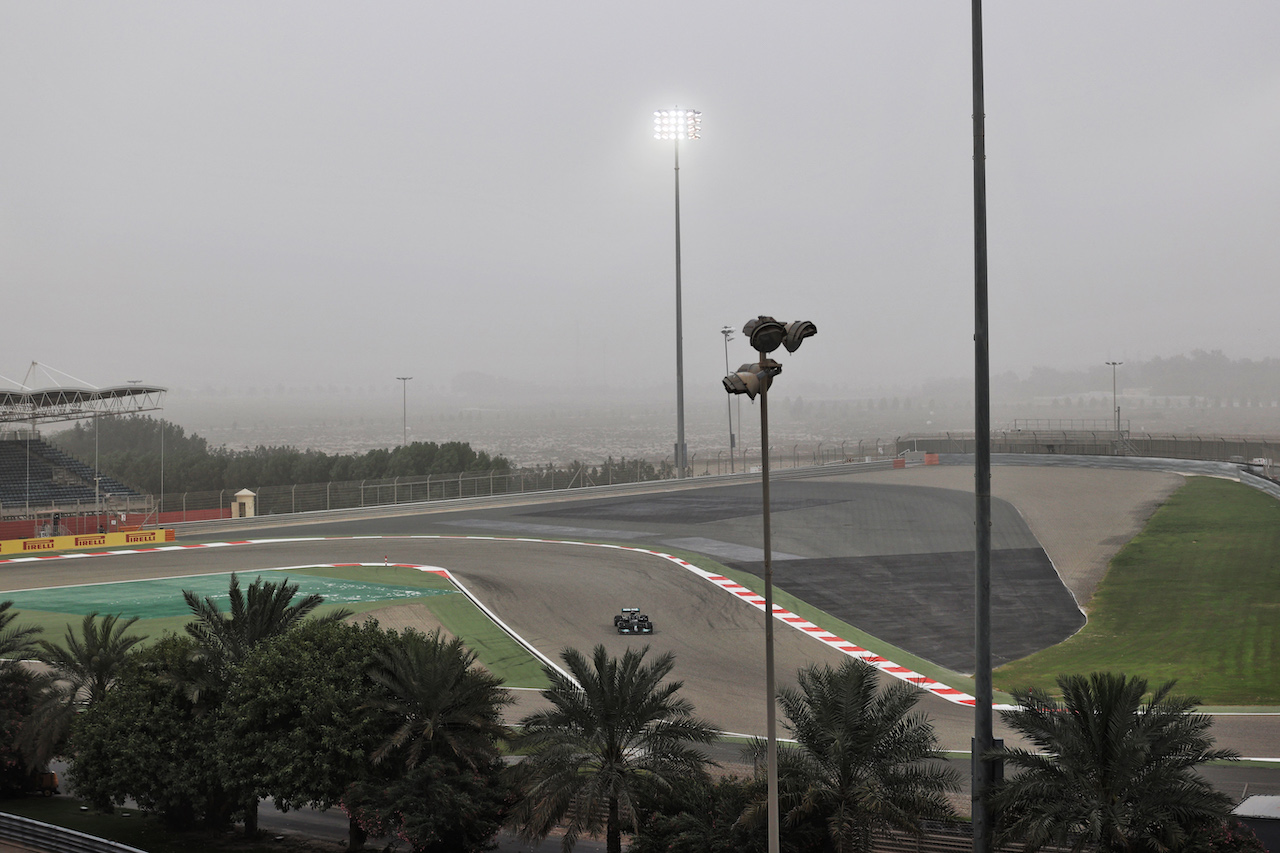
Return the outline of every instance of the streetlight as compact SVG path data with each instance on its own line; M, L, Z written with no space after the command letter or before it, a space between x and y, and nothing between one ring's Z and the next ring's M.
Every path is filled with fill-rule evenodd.
M735 437L733 429L732 404L732 399L726 398L729 429L729 449L731 474L735 472L734 459ZM732 339L733 328L729 326L724 326L720 331L724 337L725 349L725 365L726 375L729 371L727 343Z
M767 407L767 390L774 376L780 374L783 366L767 356L783 344L789 353L798 349L803 339L816 334L816 327L811 321L796 321L784 324L771 317L762 315L744 324L743 332L759 355L759 363L742 365L737 372L726 376L722 381L725 390L732 395L746 394L752 400L758 394L761 402L762 504L765 604L766 723L767 745L766 753L768 786L768 853L780 853L779 824L780 817L778 796L776 702L775 698L771 532L769 476L769 449Z
M699 138L701 115L700 111L675 109L654 111L654 139L673 141L675 180L675 294L677 405L677 441L675 447L675 464L680 478L684 478L687 459L687 449L685 443L683 377L682 327L680 214L679 191L679 142L683 139L691 140Z
M1117 440L1120 436L1120 411L1118 404L1116 378L1116 370L1118 366L1123 364L1123 362L1113 361L1107 361L1106 365L1112 366L1113 370L1113 410Z
M407 382L413 378L408 376L400 376L395 378L402 382L402 447L407 447Z

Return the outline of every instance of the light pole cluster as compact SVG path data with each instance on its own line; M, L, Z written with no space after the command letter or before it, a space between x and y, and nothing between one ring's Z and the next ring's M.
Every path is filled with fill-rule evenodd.
M694 110L673 109L654 111L654 139L673 141L675 177L675 267L677 418L677 438L675 446L675 467L679 478L685 478L688 464L684 427L681 270L680 203L679 186L679 144L681 140L692 140L700 137L701 112Z
M408 376L399 376L395 378L402 382L402 447L407 447L407 382L413 378Z
M764 563L766 702L766 754L768 785L768 852L776 853L780 850L779 822L780 818L777 764L777 736L774 661L774 612L772 588L772 572L767 392L773 377L781 373L782 365L768 356L781 345L790 353L795 352L804 339L816 335L816 326L810 321L781 322L769 316L761 315L745 324L743 332L759 355L758 363L745 364L722 380L725 390L731 395L746 394L751 400L759 395L761 419L763 551Z
M1116 370L1118 366L1123 364L1123 362L1113 361L1108 361L1104 363L1113 368L1113 411L1116 435L1118 440L1121 431L1120 414L1118 403L1116 377Z

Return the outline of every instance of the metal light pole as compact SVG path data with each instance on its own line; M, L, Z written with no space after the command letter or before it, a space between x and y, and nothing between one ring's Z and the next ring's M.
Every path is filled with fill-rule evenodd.
M729 429L729 442L730 464L731 474L735 473L734 454L734 450L736 442L733 427L732 399L726 398ZM729 370L727 344L732 338L733 328L729 326L726 326L721 329L721 333L724 337L725 347L725 364L726 376ZM742 428L739 421L739 429Z
M1113 361L1104 362L1113 368L1113 410L1116 434L1118 439L1120 435L1120 411L1118 404L1116 376L1116 370L1118 366L1123 364L1123 362Z
M775 684L773 596L772 581L771 523L767 389L769 381L761 382L760 401L762 460L762 521L764 566L766 699L766 740L768 853L780 853L780 815L777 755L776 688ZM764 367L768 355L760 352L760 367Z
M95 413L94 419L95 431L95 458L94 473L95 495L95 512L97 525L101 528L102 526L100 497L99 496L100 475L99 466L99 416Z
M402 447L407 447L407 382L413 378L408 376L401 376L396 379L402 382Z
M762 315L745 324L743 331L758 354L758 364L743 364L737 373L727 375L722 383L729 394L746 394L752 398L759 394L761 404L762 486L762 517L764 580L766 697L766 734L768 853L780 853L780 816L777 762L777 736L774 649L774 613L772 579L771 523L767 390L773 377L781 373L782 366L768 355L783 344L789 352L794 352L805 338L816 335L816 326L807 320L783 324L771 317Z
M687 448L685 443L683 377L681 263L679 172L679 142L683 139L699 139L701 115L700 111L675 109L654 111L654 139L673 140L674 146L675 198L675 294L677 409L677 439L675 447L675 465L680 479L685 476L687 464Z
M989 791L997 776L996 764L985 757L994 749L990 614L991 522L990 364L989 355L988 278L985 161L985 120L981 0L971 0L973 160L974 198L975 426L975 713L971 760L973 847L975 853L990 853L994 848L993 816L988 805Z

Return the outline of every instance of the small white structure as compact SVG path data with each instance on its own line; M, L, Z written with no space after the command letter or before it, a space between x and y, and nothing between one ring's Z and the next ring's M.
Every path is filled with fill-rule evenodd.
M232 518L247 518L254 517L256 513L256 493L246 488L241 490L234 495L234 502L232 506Z
M1280 853L1280 796L1250 796L1234 809L1234 815L1252 830L1267 850L1273 853Z

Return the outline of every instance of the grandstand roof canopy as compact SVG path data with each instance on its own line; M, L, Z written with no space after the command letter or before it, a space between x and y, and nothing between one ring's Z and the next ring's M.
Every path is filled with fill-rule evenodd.
M102 388L78 387L56 387L41 389L0 389L0 423L32 423L74 420L86 417L135 413L160 409L166 388L132 383L127 385Z

